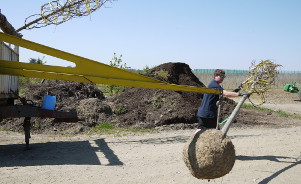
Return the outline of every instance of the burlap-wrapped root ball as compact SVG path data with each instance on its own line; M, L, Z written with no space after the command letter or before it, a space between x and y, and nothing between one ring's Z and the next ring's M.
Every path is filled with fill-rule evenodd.
M213 129L207 129L199 132L193 135L189 140L184 147L183 152L183 160L193 176L199 179L213 179L221 177L225 175L230 172L235 162L235 150L230 138L226 136L223 139L223 132L219 130Z

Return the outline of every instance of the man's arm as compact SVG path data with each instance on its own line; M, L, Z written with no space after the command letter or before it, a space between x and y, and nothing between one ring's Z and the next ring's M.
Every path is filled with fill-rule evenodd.
M223 90L223 96L228 97L238 97L239 95L239 93L238 92L234 92L225 90Z

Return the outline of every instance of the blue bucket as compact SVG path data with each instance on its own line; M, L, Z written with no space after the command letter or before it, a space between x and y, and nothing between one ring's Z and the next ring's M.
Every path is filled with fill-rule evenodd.
M41 108L50 110L54 110L54 109L56 102L56 98L55 96L45 95L44 98L42 105L42 106Z

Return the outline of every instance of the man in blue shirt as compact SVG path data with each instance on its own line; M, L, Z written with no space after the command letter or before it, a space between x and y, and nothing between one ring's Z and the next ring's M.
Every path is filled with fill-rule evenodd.
M199 107L197 115L199 116L199 121L198 126L196 132L197 132L204 128L216 128L217 126L217 109L218 111L217 103L219 100L219 95L209 94L204 94L202 102L200 107ZM226 76L225 75L225 71L224 71L220 69L216 69L214 73L214 78L209 84L207 87L208 88L220 89L222 92L223 96L228 97L236 97L241 96L246 94L237 92L241 89L239 88L238 88L232 91L227 91L222 88L220 84L222 83Z

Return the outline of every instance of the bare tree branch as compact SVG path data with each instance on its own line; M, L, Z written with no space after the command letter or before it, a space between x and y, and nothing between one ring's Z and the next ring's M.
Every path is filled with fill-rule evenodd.
M19 33L16 32L14 27L8 22L6 17L2 14L0 12L0 27L1 29L4 33L19 37L21 38L23 35Z

